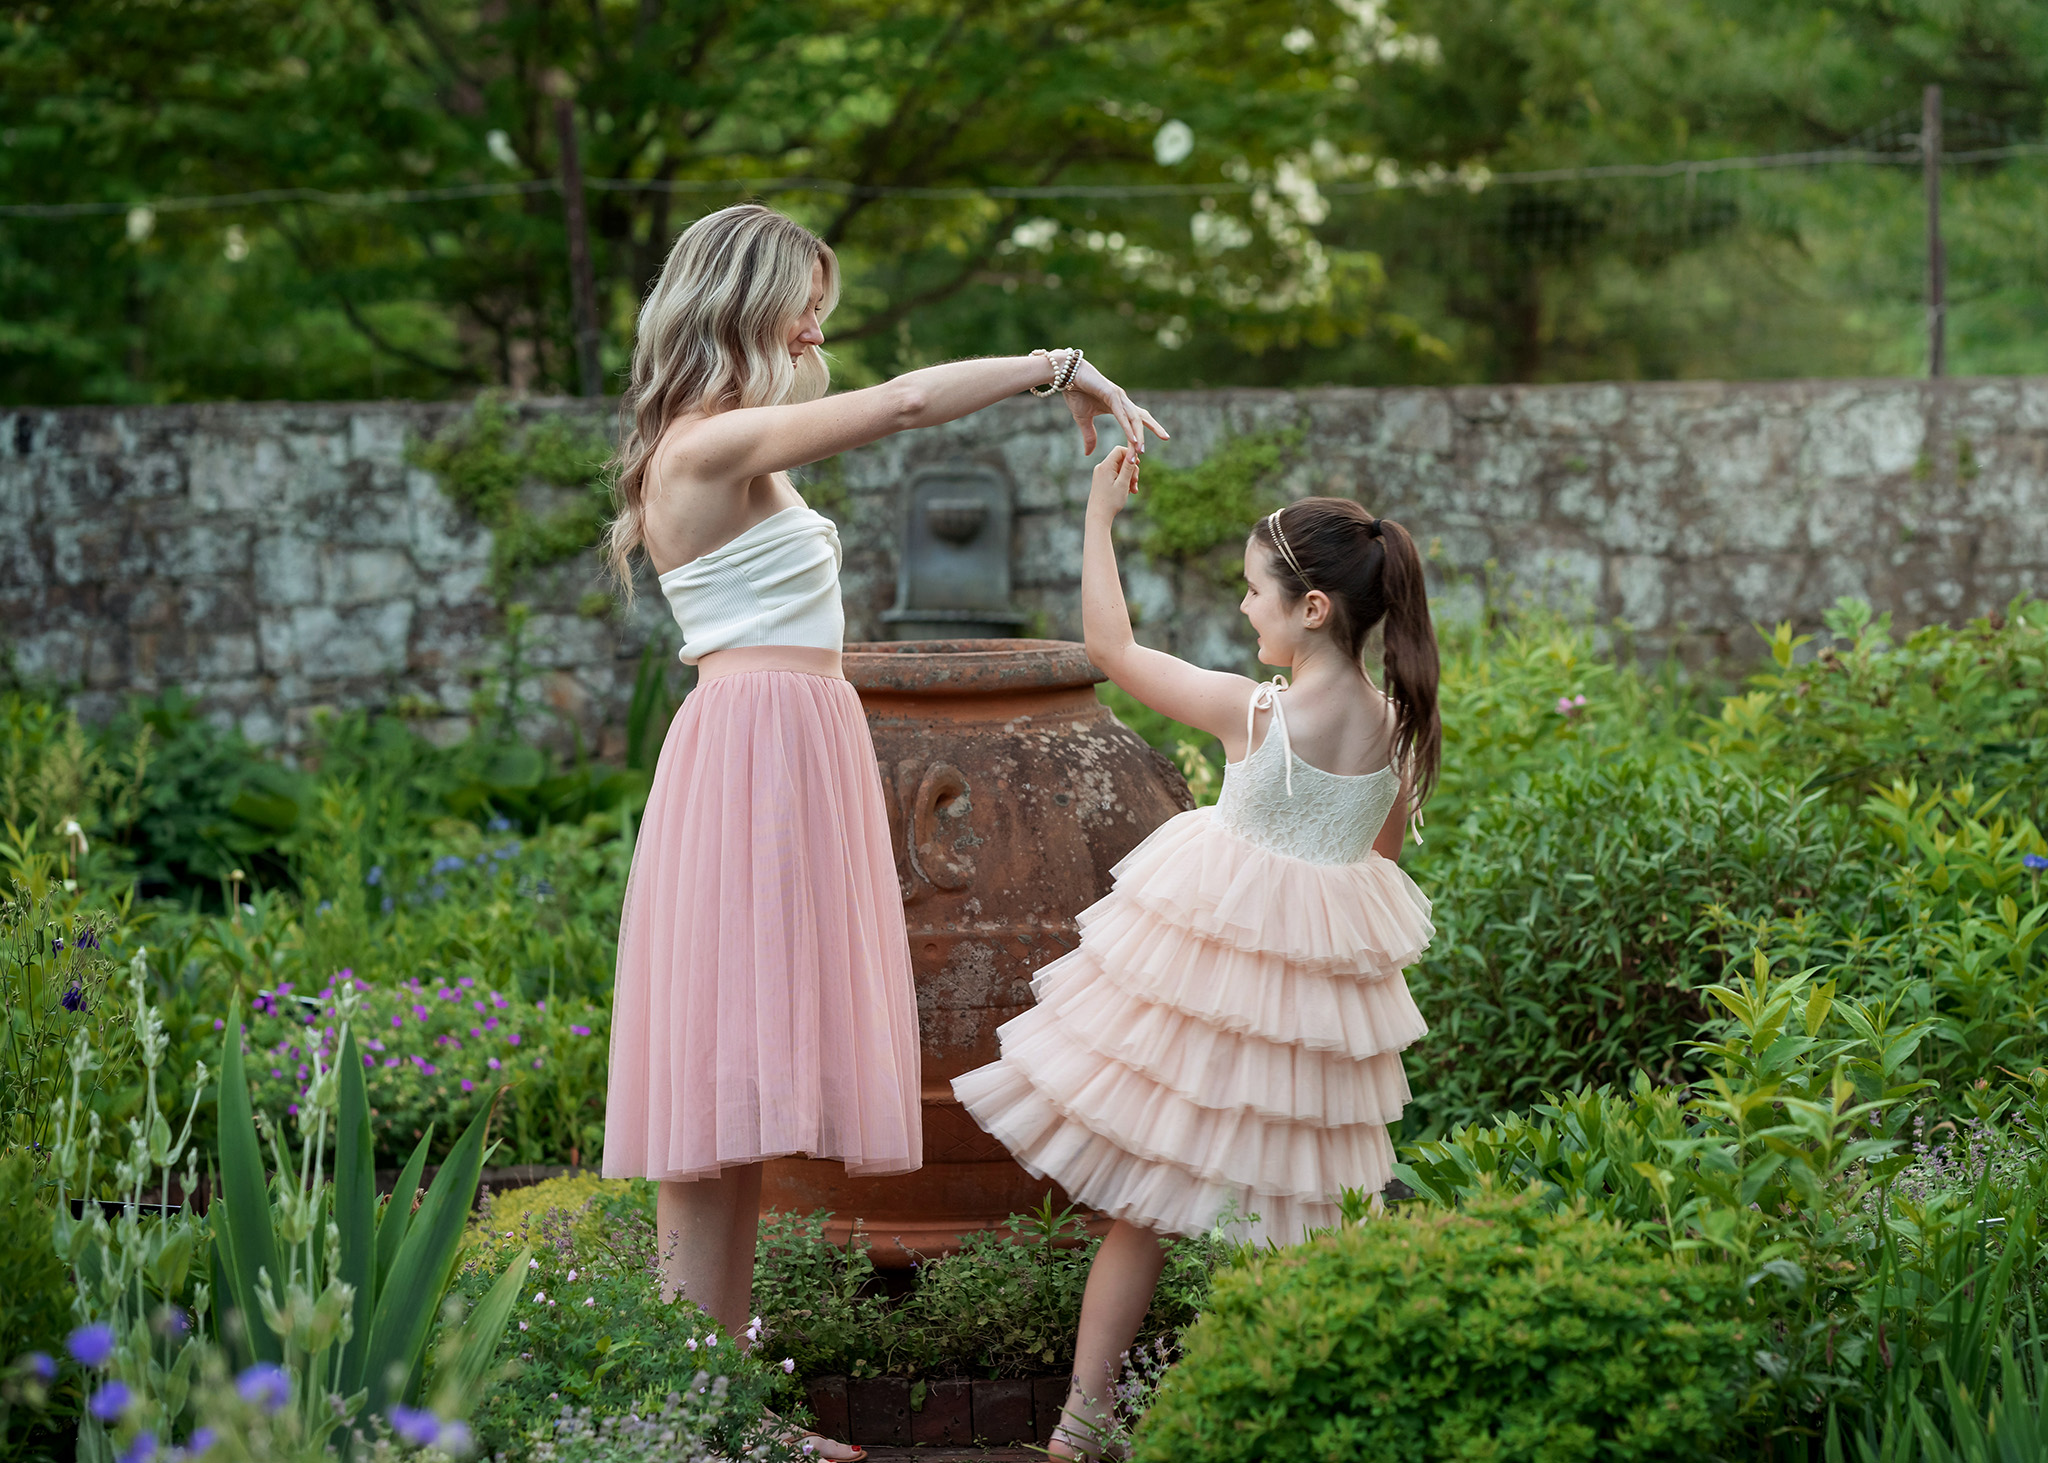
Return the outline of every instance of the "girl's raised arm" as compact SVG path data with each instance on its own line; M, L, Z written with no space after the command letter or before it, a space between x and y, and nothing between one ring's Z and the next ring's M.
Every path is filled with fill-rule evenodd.
M1050 354L960 360L912 371L880 385L804 403L728 410L697 419L676 436L668 455L667 470L701 482L742 481L808 464L900 431L953 421L1035 386L1050 384L1061 361ZM1169 434L1120 387L1083 359L1064 398L1082 434L1084 450L1092 452L1096 444L1095 417L1113 416L1131 446L1141 451L1146 428L1163 440Z
M1238 760L1246 752L1247 708L1256 683L1241 675L1204 669L1136 643L1118 571L1112 537L1113 521L1137 486L1138 455L1121 446L1114 449L1094 471L1086 520L1082 582L1084 632L1088 656L1113 682L1156 711L1220 738L1229 760Z

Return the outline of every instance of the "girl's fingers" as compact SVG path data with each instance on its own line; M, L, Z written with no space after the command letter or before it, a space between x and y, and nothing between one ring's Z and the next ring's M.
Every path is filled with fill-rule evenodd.
M1157 420L1141 408L1140 413L1144 421L1162 441L1170 439L1170 435Z

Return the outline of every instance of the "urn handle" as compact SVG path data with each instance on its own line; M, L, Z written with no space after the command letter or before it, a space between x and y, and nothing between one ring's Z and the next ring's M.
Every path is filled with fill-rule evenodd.
M910 838L912 861L917 873L938 889L955 890L965 887L975 875L974 855L958 847L969 830L964 820L971 809L968 784L963 774L950 763L933 763L924 774L915 797Z

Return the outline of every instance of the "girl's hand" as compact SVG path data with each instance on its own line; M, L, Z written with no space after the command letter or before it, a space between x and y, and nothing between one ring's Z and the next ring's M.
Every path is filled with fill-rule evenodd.
M1139 455L1125 446L1117 446L1093 470L1089 510L1090 517L1099 513L1112 520L1137 490L1140 462Z
M1127 445L1136 453L1143 453L1143 433L1147 427L1162 441L1171 437L1155 419L1132 401L1129 395L1084 358L1064 398L1081 431L1084 452L1093 455L1098 441L1094 419L1104 414L1114 417L1126 437Z

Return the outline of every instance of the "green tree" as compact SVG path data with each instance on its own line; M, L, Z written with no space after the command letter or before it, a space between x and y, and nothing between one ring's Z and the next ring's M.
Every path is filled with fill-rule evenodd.
M582 139L608 371L623 369L635 307L679 228L767 177L817 180L772 198L833 242L851 283L831 330L842 380L862 381L930 360L1076 339L1125 378L1152 385L1786 374L1920 369L1920 182L1914 169L1860 167L1486 186L1495 174L1863 145L1908 149L1923 84L1945 85L1957 137L1997 143L2042 136L2048 11L2025 0L1859 0L1826 9L1796 0L934 0L115 0L0 0L0 203L105 204L106 215L0 219L0 400L463 394L483 383L556 391L574 384L555 107L567 95ZM2047 162L2019 157L1949 174L1954 369L2041 369L2048 283L2033 234ZM346 208L292 198L201 210L128 211L136 201L295 188L439 190L430 201Z

